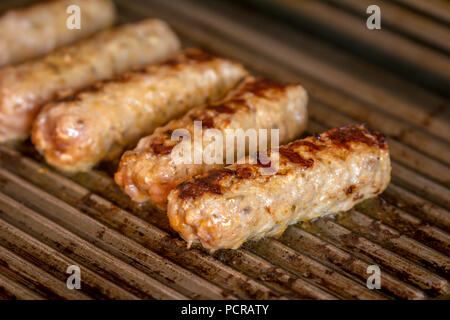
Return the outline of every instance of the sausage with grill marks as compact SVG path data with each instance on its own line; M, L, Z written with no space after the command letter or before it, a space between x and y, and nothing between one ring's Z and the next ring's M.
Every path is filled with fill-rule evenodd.
M248 74L241 65L226 59L220 58L198 49L188 49L165 62L131 72L115 80L99 83L89 90L81 92L65 101L52 103L46 106L37 118L33 130L32 139L38 151L42 153L48 163L64 171L87 171L102 160L110 160L120 155L125 148L135 145L140 137L151 134L154 129L183 114L193 107L220 99Z
M279 163L278 170L269 174L262 174L264 168L258 164L235 164L186 181L175 188L168 197L168 215L171 227L181 235L189 244L200 242L206 249L237 248L246 240L281 235L289 225L302 220L308 220L321 215L332 214L348 210L358 203L382 192L389 185L391 168L388 148L384 136L361 125L351 125L330 130L318 136L295 141L279 148Z
M116 16L115 7L111 0L61 0L57 1L47 1L23 8L8 11L0 17L0 66L10 64L16 63L48 53L58 47L72 43L78 40L91 35L100 30L113 24ZM67 9L74 4L80 8L80 29L69 29L66 21L70 18Z
M165 126L157 129L153 134L140 140L138 146L132 151L128 151L122 156L118 171L115 176L115 180L133 200L140 202L150 200L161 208L165 208L167 201L167 197L172 188L190 177L215 169L224 167L227 159L232 159L233 155L237 155L237 143L226 149L227 135L237 133L232 129L243 129L242 134L249 128L259 134L259 129L279 128L279 139L283 144L297 137L307 128L307 94L304 88L297 84L282 84L262 78L249 77L238 89L233 92L222 102L193 109L181 118L170 122ZM198 163L177 162L173 157L172 151L178 152L175 147L181 147L180 143L172 140L172 133L179 129L185 129L190 137L187 141L188 147L194 153L194 121L200 121L203 128L201 137L204 149L200 151L202 159L215 138L211 135L207 135L208 129L219 130L223 139L223 156L222 161L213 161Z
M110 30L106 30L90 38L70 46L61 48L43 57L14 66L5 67L0 70L0 142L26 139L30 132L32 122L43 105L53 100L70 95L101 80L109 79L132 69L164 60L176 53L180 47L179 40L166 23L158 20L145 20L139 23L126 25Z

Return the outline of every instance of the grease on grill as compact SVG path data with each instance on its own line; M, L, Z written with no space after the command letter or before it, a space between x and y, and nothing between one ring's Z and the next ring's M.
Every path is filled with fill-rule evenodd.
M124 83L129 81L139 74L151 74L153 69L159 66L176 67L182 64L193 63L202 63L210 61L216 58L215 56L205 51L199 49L191 48L192 49L187 49L182 53L159 64L148 67L138 67L129 72L125 72L124 74L117 76L111 79L106 79L86 87L74 93L64 95L60 98L56 100L56 103L61 102L73 102L81 100L81 95L85 93L96 93L101 91L108 83Z
M168 146L163 143L160 143L157 141L153 142L152 141L151 147L154 154L161 155L167 155L171 153L174 147L175 146Z
M356 246L359 242L359 236L353 233L348 233L339 236L340 240L346 245L350 247L352 247Z

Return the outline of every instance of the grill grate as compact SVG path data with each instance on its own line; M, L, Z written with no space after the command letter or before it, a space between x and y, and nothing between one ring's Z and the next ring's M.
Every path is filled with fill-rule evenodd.
M448 44L445 40L447 17L434 9L439 0L427 1L425 8L416 0L386 0L390 13L401 14L410 19L415 19L438 34L421 33L397 23L391 15L387 16L387 37L380 37L376 45L379 52L387 52L391 39L402 39L398 56L438 80L421 85L394 75L366 59L330 45L319 37L304 34L288 25L265 19L256 11L250 16L242 8L229 3L192 0L117 1L123 22L150 16L162 18L171 24L187 45L200 46L217 53L241 61L256 73L285 81L299 81L306 87L311 96L309 134L348 123L365 122L388 135L393 163L392 183L380 198L366 201L347 213L292 226L279 238L246 243L240 250L221 250L211 255L198 246L188 251L184 243L171 231L165 214L149 204L136 205L116 186L112 178L115 164L106 164L90 173L65 176L47 167L28 143L16 147L0 146L0 298L41 299L368 299L425 299L443 296L449 293L450 265L450 147L449 114L448 101L432 91L440 92L439 83L448 76ZM359 39L353 27L362 4L351 1L304 1L300 7L288 7L295 2L278 1L284 6L321 24L326 21L344 37ZM81 267L82 290L68 290L65 283L69 264ZM370 290L366 287L367 267L373 264L380 265L382 290ZM410 56L409 50L420 50L433 59L429 64ZM334 13L343 19L330 18ZM264 22L264 31L259 30Z

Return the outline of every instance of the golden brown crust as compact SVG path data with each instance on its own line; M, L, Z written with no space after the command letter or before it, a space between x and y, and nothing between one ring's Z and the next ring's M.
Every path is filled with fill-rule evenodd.
M326 147L327 143L331 143L334 147L347 149L351 149L352 143L360 144L364 144L370 147L376 146L383 150L387 150L387 143L384 135L377 131L369 129L364 125L348 125L341 127L332 129L324 133L317 137L311 137L301 140L297 140L279 148L280 161L285 163L289 162L297 167L306 170L310 168L314 165L314 161L313 157L307 158L298 150L302 149L307 151L309 155L313 155L321 151ZM261 176L260 171L256 169L257 166L264 167L270 167L271 163L263 164L258 160L257 165L243 165L234 170L228 168L224 168L194 179L184 182L175 188L180 191L179 196L182 200L194 199L208 192L218 194L222 194L222 186L225 180L231 177L241 180L250 179Z
M245 135L249 129L258 135L261 129L269 130L275 128L279 129L279 140L284 143L293 139L302 133L307 124L307 93L300 84L283 84L262 78L247 77L244 81L223 100L219 102L197 107L178 119L173 120L163 127L157 128L153 134L140 140L138 146L132 151L126 152L122 157L116 177L116 182L136 201L150 200L162 208L166 206L168 193L176 186L190 177L212 170L224 167L227 160L236 157L236 143L231 146L226 146L228 139L235 141L239 129ZM223 138L223 144L222 161L198 164L190 163L175 163L171 156L171 152L177 147L183 147L194 148L192 139L195 135L196 121L201 121L202 130L201 137L203 146L208 146L211 142L206 129L213 129L221 134ZM184 133L183 139L172 139L172 135L175 131ZM214 186L210 186L210 190L214 191Z
M221 185L218 183L221 181L227 176L237 176L237 172L225 168L218 170L214 170L210 172L203 177L196 179L192 182L190 181L181 183L177 188L180 191L179 196L181 199L186 200L190 198L195 198L207 192L218 194L222 194L221 189Z

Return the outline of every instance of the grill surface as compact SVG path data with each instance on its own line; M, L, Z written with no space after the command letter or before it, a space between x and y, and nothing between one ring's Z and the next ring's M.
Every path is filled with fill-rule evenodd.
M151 16L163 18L171 24L187 45L199 46L242 62L255 73L284 81L298 81L306 87L311 97L309 134L348 123L365 122L388 135L393 163L392 183L380 198L367 201L346 213L292 226L279 238L246 243L240 250L223 250L211 255L198 247L187 250L184 242L171 231L165 214L149 204L137 206L115 185L112 176L115 164L103 164L99 170L67 177L47 167L28 143L15 147L0 146L0 297L26 299L141 299L395 299L423 299L443 297L449 293L450 265L450 169L450 114L445 89L450 87L449 39L450 9L446 1L384 0L382 6L382 31L368 31L365 27L365 7L375 1L264 1L263 9L285 18L285 24L264 17L257 11L249 12L230 3L156 0L148 1L117 1L123 23ZM81 267L82 290L67 290L67 268L70 264ZM370 290L366 287L367 267L374 264L381 268L381 290ZM304 23L314 30L313 35L298 30L295 25ZM12 1L2 1L2 10ZM31 1L15 1L15 6Z

